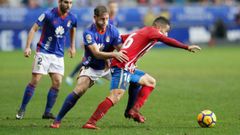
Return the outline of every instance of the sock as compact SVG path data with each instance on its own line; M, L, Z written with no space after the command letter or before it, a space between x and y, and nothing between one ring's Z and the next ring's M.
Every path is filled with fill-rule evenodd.
M66 98L63 104L61 109L56 118L55 121L60 122L62 119L67 113L76 103L80 97L80 96L76 94L73 92L69 94Z
M139 110L144 104L150 94L153 90L155 88L147 86L142 86L142 88L139 92L135 103L134 106L135 109Z
M25 90L22 102L20 109L21 110L25 110L27 105L32 97L34 93L35 89L35 87L29 83L26 87Z
M90 118L87 123L93 124L96 125L96 122L102 118L113 105L112 101L108 98L107 97L104 101L99 104L96 110Z
M72 79L75 75L76 74L78 73L82 66L82 62L78 64L72 72L71 72L70 76Z
M50 113L52 108L56 101L57 95L58 97L58 92L59 90L52 87L49 89L49 90L47 98L46 108L45 109L45 113Z
M128 97L128 102L127 106L125 110L125 112L128 112L133 106L136 100L138 94L141 89L141 85L137 83L130 83L129 89L128 92L129 96Z

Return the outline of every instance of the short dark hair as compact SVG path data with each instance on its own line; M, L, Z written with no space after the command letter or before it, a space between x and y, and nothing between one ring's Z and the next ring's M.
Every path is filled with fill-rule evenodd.
M170 21L166 18L162 16L161 16L159 17L158 17L154 20L152 25L154 26L159 25L169 25L170 27Z
M95 16L99 16L103 14L104 13L108 13L108 11L106 7L102 5L98 6L94 9L94 14Z

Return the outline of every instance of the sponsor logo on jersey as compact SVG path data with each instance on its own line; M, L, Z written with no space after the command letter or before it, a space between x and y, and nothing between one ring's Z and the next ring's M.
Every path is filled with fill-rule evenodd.
M64 33L65 32L63 27L62 26L58 26L55 30L56 37L58 38L62 38Z
M92 41L92 37L89 33L88 35L87 33L86 38L87 43L91 43Z

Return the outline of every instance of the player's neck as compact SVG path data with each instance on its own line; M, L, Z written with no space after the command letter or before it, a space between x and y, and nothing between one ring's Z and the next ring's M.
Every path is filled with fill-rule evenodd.
M106 30L106 26L105 28L102 28L96 25L97 32L101 34L104 34Z
M68 12L63 13L58 6L58 15L62 18L64 19L68 14Z

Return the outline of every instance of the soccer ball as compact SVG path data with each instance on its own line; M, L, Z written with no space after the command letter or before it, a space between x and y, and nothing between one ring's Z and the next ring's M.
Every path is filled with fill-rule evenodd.
M201 127L208 127L210 128L215 126L217 118L216 120L216 116L212 111L208 110L206 110L202 111L201 113L199 113L197 117L198 123Z

